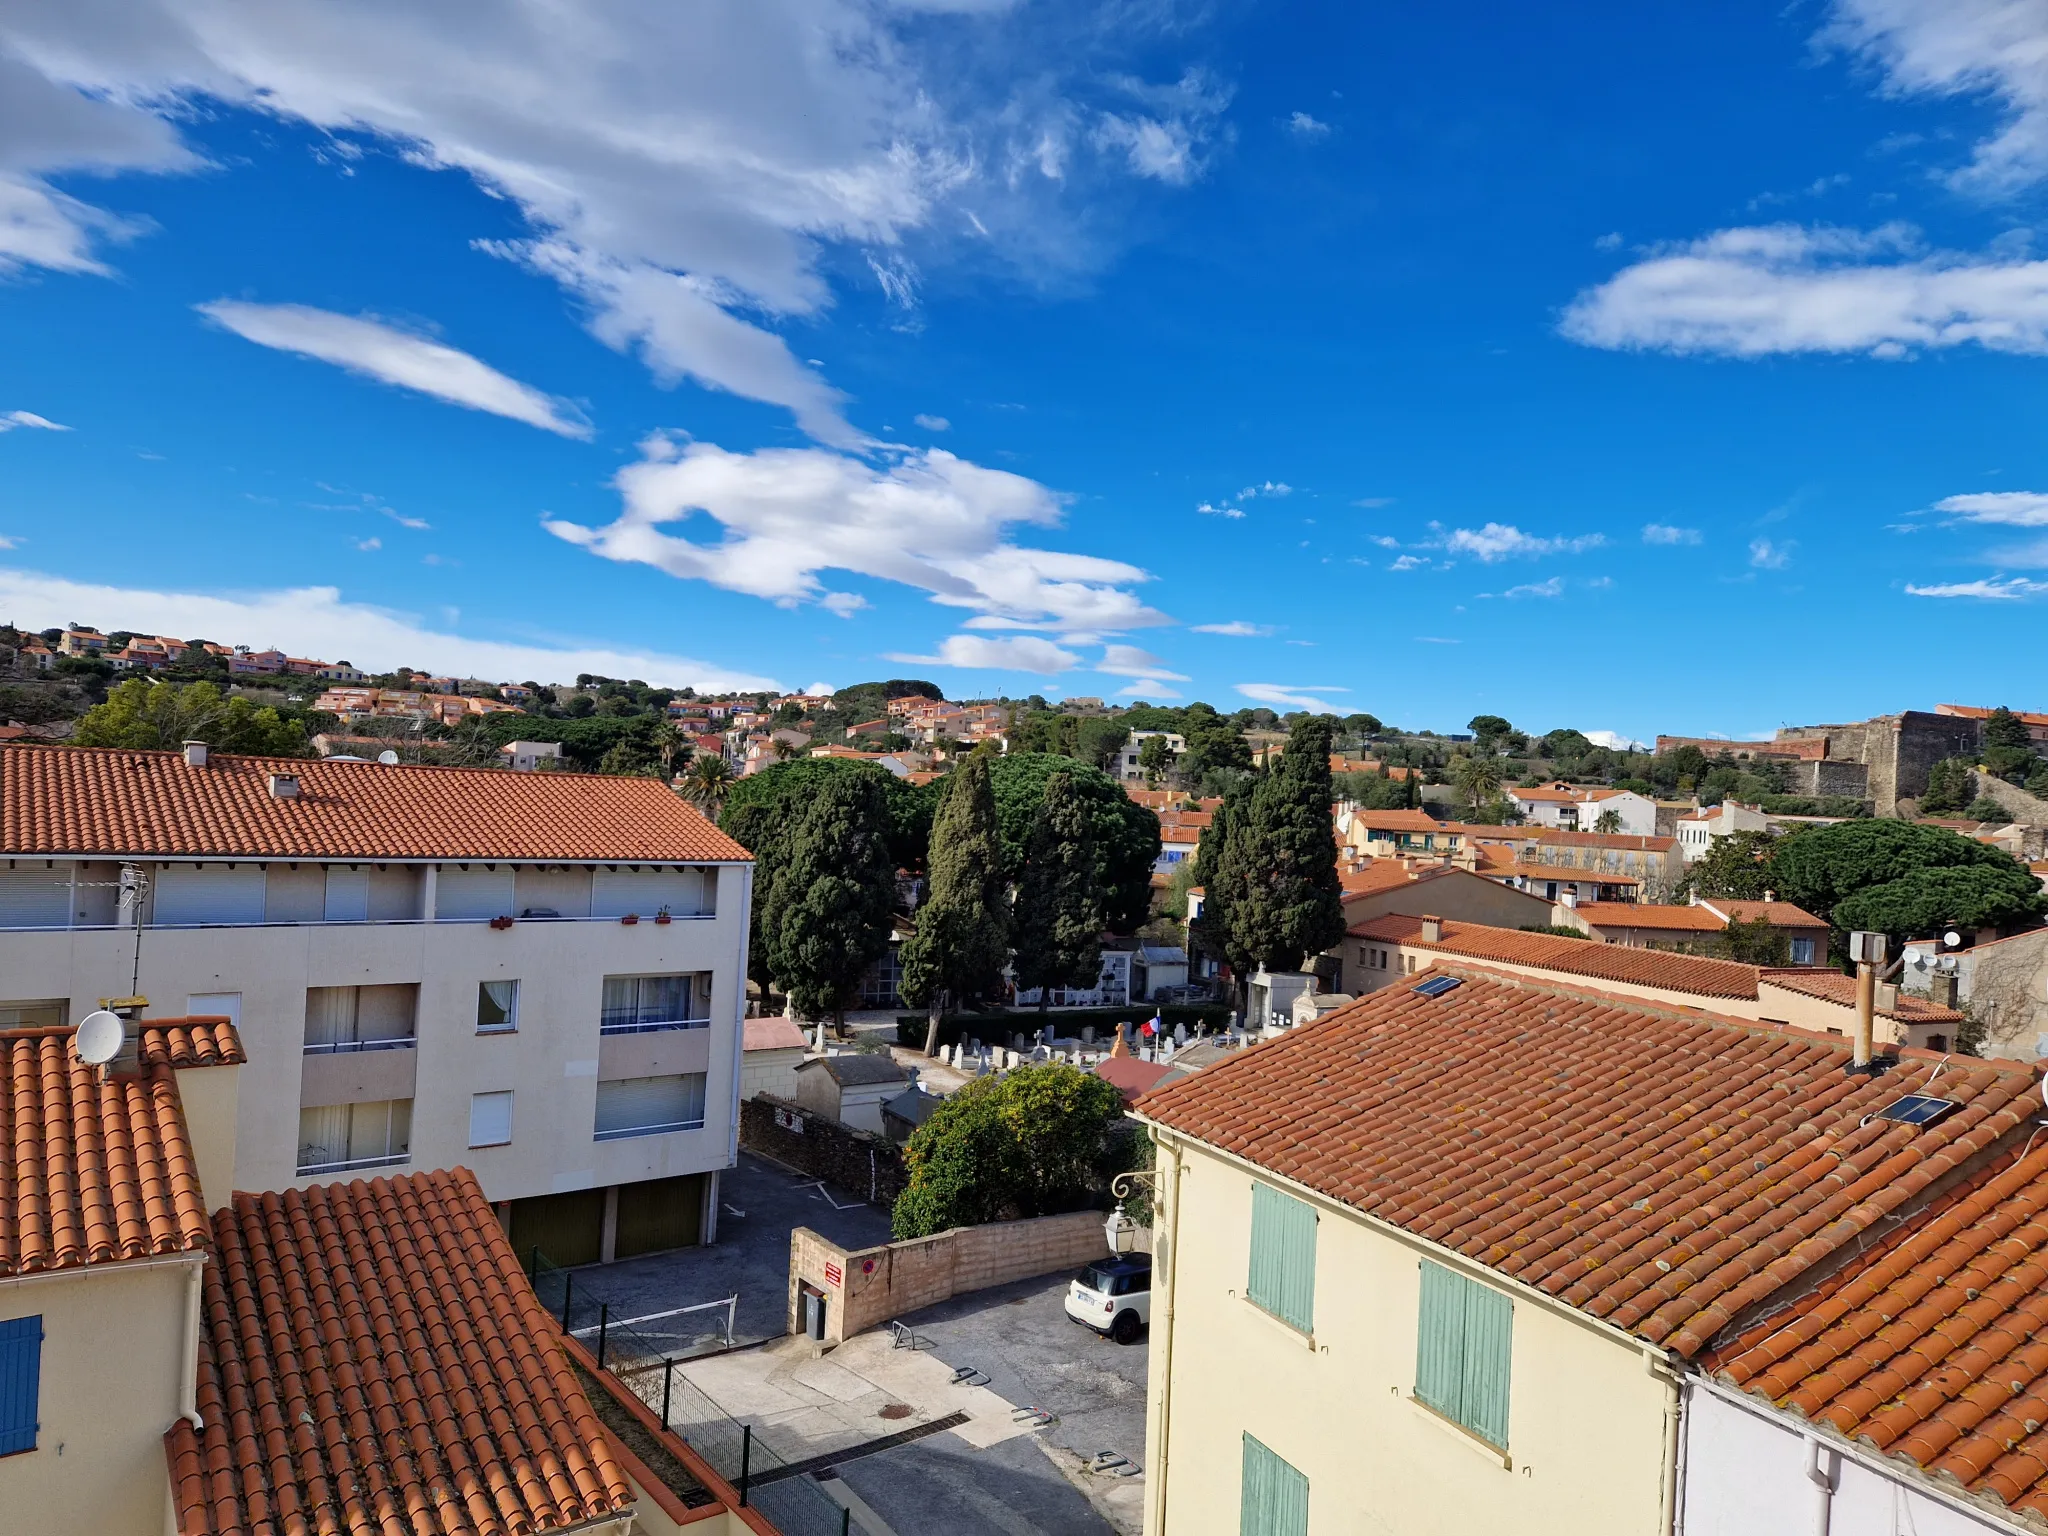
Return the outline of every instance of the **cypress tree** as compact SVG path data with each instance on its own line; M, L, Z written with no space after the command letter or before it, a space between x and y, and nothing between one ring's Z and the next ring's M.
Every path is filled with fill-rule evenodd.
M927 899L915 915L917 929L902 947L902 991L907 1000L930 1011L925 1053L936 1053L939 1022L948 1002L989 993L1000 987L1008 952L1010 920L1008 893L992 786L990 753L984 747L969 755L944 781L944 795L934 817L927 865L929 880Z
M1232 787L1201 836L1197 851L1196 876L1203 888L1202 913L1190 926L1195 939L1206 952L1229 966L1242 1005L1252 960L1237 939L1234 917L1243 887L1242 838L1250 791L1248 782Z
M868 775L838 775L824 783L789 832L782 867L761 917L770 970L787 992L797 1016L814 1019L829 1013L841 1024L848 999L870 967L886 952L895 895L895 861L890 855L888 806L878 779Z
M1047 780L1029 838L1017 889L1013 940L1016 982L1020 989L1040 988L1040 1010L1048 1008L1050 991L1054 986L1081 986L1094 979L1100 964L1100 938L1105 918L1104 899L1087 809L1069 774L1057 773Z
M1345 933L1331 809L1332 785L1328 762L1331 732L1327 719L1306 716L1295 724L1278 767L1263 777L1252 794L1240 843L1241 888L1230 917L1234 939L1250 959L1272 970L1305 969L1311 958L1338 943Z

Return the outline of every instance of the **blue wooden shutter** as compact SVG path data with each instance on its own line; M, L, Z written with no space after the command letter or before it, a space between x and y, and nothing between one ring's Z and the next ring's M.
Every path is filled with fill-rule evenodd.
M1424 1259L1420 1265L1420 1293L1415 1394L1418 1399L1453 1419L1460 1419L1463 1391L1464 1310L1465 1302L1461 1277L1444 1267Z
M1505 1449L1508 1443L1508 1431L1512 1330L1512 1301L1503 1293L1468 1279L1465 1284L1463 1380L1461 1423L1488 1442Z
M1309 1483L1307 1477L1248 1433L1243 1435L1240 1536L1307 1536Z
M40 1346L43 1335L41 1316L0 1321L0 1456L34 1449L37 1441L39 1396Z
M1312 1332L1313 1318L1317 1217L1313 1207L1260 1182L1254 1185L1248 1293L1252 1301L1302 1332Z

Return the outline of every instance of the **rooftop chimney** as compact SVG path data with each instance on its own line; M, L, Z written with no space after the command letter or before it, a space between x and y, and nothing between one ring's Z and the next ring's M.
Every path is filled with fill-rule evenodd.
M1767 888L1763 894L1763 898L1766 903L1775 903L1775 891Z
M185 763L191 767L205 767L208 762L209 744L200 740L187 740L182 743Z
M1938 972L1931 978L1930 989L1931 1000L1935 1005L1952 1009L1956 1007L1958 979L1954 972Z
M284 800L297 798L299 793L299 780L297 775L292 773L271 773L268 779L269 792L272 798Z
M1442 919L1435 915L1424 915L1421 919L1420 937L1422 942L1431 944L1442 943Z

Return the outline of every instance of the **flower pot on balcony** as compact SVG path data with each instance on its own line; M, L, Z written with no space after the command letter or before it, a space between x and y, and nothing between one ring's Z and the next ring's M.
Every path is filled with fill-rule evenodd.
M633 925L638 923L639 919L638 915L630 913L622 916L620 920L623 925Z
M512 916L499 916L491 919L489 925L492 929L499 930L511 929L515 920Z
M670 914L665 910L655 915L654 921L658 924L666 925L672 921Z

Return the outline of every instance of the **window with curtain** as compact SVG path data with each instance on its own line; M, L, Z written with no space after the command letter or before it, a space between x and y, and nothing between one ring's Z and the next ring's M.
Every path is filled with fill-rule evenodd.
M702 974L604 978L601 1008L601 1032L610 1034L708 1026L709 976Z
M406 1099L301 1109L297 1173L301 1176L353 1171L408 1161L412 1100Z
M703 1128L707 1080L704 1072L601 1081L597 1086L594 1140L604 1140Z
M308 1053L327 1053L405 1047L415 1043L416 986L409 984L307 989L305 1048Z
M515 1031L517 1026L518 982L514 980L494 980L480 982L477 1011L476 1026L478 1034Z

